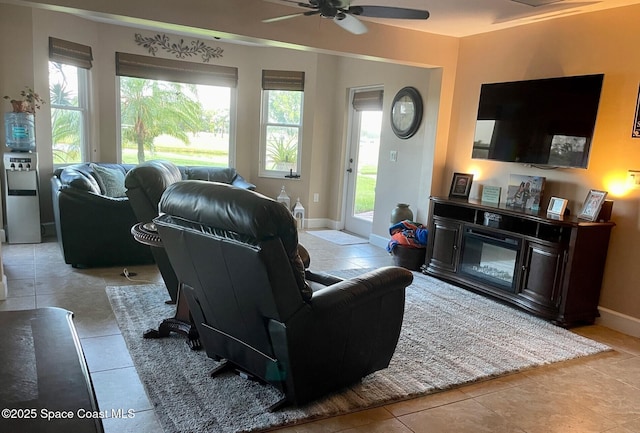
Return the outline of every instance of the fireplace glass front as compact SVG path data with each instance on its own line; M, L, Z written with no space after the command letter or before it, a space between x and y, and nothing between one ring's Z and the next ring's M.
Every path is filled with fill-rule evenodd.
M477 229L466 228L464 234L462 256L460 271L470 277L488 284L493 287L512 292L516 292L516 269L521 243L520 239Z

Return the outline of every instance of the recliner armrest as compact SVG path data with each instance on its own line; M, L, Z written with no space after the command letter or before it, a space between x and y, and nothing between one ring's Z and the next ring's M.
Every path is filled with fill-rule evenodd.
M347 308L351 308L356 304L368 302L370 299L377 298L386 294L407 287L413 280L413 274L408 270L400 267L388 266L365 273L356 277L347 279L320 290L314 293L310 303L314 310L326 310L336 313L341 309Z
M326 286L330 286L342 282L344 279L335 276L327 273L323 272L312 271L306 268L305 273L305 277L309 282L316 283ZM318 289L323 290L324 289Z

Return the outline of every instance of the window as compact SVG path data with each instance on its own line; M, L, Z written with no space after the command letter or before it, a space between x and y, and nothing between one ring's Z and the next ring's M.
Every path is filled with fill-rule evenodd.
M301 148L303 104L304 72L280 71L263 71L262 84L263 91L260 170L259 175L267 177L280 177L291 174L299 175L301 167Z
M117 53L117 72L120 82L121 154L121 161L127 163L138 163L152 159L165 159L180 165L220 166L233 166L235 111L235 90L237 79L237 70L233 68L184 62Z
M71 42L49 38L49 87L51 110L53 164L68 164L88 161L89 152L88 141L88 75L92 59L91 48Z

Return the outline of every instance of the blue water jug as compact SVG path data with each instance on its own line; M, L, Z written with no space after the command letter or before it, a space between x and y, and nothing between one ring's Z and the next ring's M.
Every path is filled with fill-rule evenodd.
M8 112L10 113L5 113L5 132L6 146L13 151L20 151L24 152L31 151L35 151L35 130L34 115L30 113Z

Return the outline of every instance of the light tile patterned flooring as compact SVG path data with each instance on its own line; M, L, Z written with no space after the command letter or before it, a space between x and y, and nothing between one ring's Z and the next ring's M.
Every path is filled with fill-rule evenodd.
M546 366L403 402L278 430L282 433L448 433L482 432L573 433L640 433L640 340L600 326L587 326L573 329L578 333L612 346L613 351L590 357ZM44 243L23 245L3 244L2 251L9 292L8 300L0 301L0 310L25 309L48 306L62 307L75 312L74 320L87 360L101 410L134 409L137 415L131 419L107 419L104 423L107 433L157 433L162 431L140 382L117 325L105 292L105 286L135 284L121 277L122 267L82 270L74 269L64 263L57 243L50 239ZM338 269L376 267L393 263L384 249L367 244L344 246L334 245L303 232L299 238L311 253L312 269L325 271ZM129 266L129 271L138 273L135 279L162 283L155 266Z

